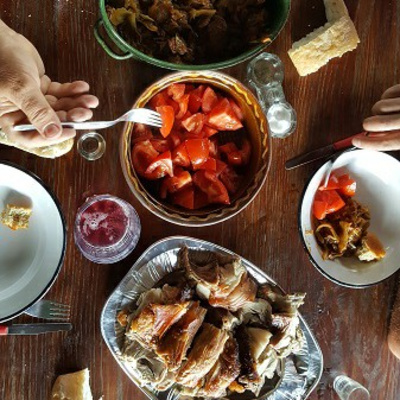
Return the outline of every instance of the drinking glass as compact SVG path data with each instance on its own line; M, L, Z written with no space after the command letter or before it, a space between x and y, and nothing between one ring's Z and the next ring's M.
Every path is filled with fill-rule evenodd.
M84 158L89 161L93 161L98 159L102 157L105 152L106 148L106 144L105 140L103 136L96 132L89 132L80 136L77 142L77 148L80 155Z
M357 382L350 378L344 375L341 375L336 377L333 383L333 387L336 392L341 400L370 400L370 394L368 390L363 386Z

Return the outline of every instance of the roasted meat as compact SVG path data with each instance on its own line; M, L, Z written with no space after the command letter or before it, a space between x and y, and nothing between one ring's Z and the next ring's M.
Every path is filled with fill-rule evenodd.
M194 302L181 319L171 328L166 336L160 342L156 350L157 355L164 360L169 369L174 370L180 366L185 356L187 351L191 344L197 332L202 324L207 311L202 307L200 306L199 302Z
M182 385L193 389L198 383L211 369L220 356L229 337L229 333L219 329L207 323L203 323L202 329L199 335L195 338L194 343L188 355L187 360L180 369L177 378L177 382Z
M127 333L128 336L138 341L145 346L152 347L156 346L159 341L171 326L177 322L186 312L190 305L190 301L184 303L163 305L159 304L149 304L132 320Z

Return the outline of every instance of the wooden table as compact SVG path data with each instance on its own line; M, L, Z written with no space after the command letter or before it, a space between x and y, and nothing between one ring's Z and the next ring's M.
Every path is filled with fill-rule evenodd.
M46 400L57 375L89 367L91 372L91 386L96 400L103 395L106 400L145 399L140 391L120 370L101 337L99 319L104 302L140 254L155 241L168 235L185 234L218 243L242 255L263 269L287 290L306 291L308 295L302 312L318 339L324 354L325 368L321 382L310 398L328 400L337 398L332 389L332 380L338 373L345 373L366 385L372 393L372 399L397 400L400 392L400 363L388 351L386 335L396 276L368 290L351 290L337 286L320 275L311 264L303 249L297 230L297 208L303 188L309 176L318 165L311 165L286 173L283 162L295 155L361 131L361 122L384 89L400 81L400 1L346 0L362 41L357 50L333 61L317 73L305 78L299 77L286 54L292 43L325 22L322 0L293 0L291 16L282 33L269 49L281 57L286 66L285 92L298 114L298 129L289 139L273 141L272 165L266 184L252 204L238 216L213 228L191 229L174 226L155 217L141 206L129 190L121 171L118 150L120 127L106 131L107 151L103 158L94 162L86 162L74 150L60 160L45 160L5 147L0 148L0 158L16 162L37 174L52 188L60 200L68 223L68 249L63 269L47 297L71 305L73 329L68 335L61 333L37 337L13 337L0 339L0 400ZM144 88L167 71L134 61L117 62L108 57L96 42L93 33L93 26L99 15L97 1L71 0L2 0L0 4L0 17L13 28L31 40L37 47L45 62L47 73L54 79L62 82L77 79L86 79L101 102L94 117L104 119L118 116L132 105L135 99ZM143 222L143 231L138 247L124 262L108 266L95 265L84 259L75 246L72 233L76 209L89 194L111 193L127 200L136 207ZM242 65L227 71L241 79L246 66ZM34 320L26 317L18 317L17 322Z

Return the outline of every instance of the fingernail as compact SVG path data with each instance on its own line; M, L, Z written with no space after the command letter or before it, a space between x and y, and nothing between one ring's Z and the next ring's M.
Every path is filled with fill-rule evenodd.
M54 124L49 124L51 125L46 126L44 130L44 135L49 138L55 137L56 136L61 133L61 129L58 125Z

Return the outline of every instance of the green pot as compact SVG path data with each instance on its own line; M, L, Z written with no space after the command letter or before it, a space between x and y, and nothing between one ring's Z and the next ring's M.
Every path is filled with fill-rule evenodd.
M94 29L94 33L97 40L108 55L117 60L123 60L133 58L155 65L159 67L174 70L213 70L231 67L249 59L261 52L276 38L288 19L291 0L275 0L277 9L275 13L277 17L272 27L269 37L271 41L253 47L249 50L234 58L223 61L217 63L197 65L179 64L172 63L151 57L133 47L124 40L119 34L108 18L105 5L105 0L99 0L101 17L97 22ZM102 24L104 27L104 31L112 42L121 50L122 54L118 54L113 51L101 35L99 29Z

